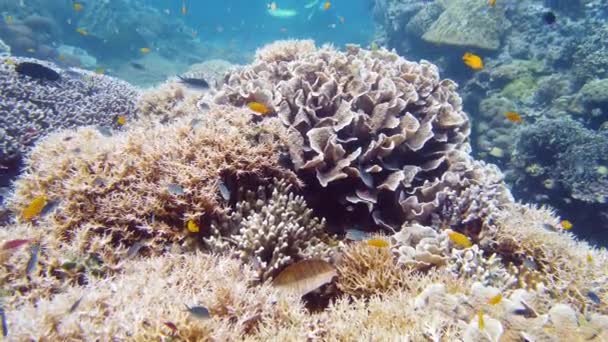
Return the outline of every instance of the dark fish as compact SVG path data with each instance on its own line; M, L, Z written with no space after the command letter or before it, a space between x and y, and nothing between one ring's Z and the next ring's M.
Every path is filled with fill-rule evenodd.
M130 63L133 68L140 70L146 70L146 68L141 64L134 62L132 62Z
M84 297L84 295L83 295L73 304L72 305L69 310L68 313L72 313L73 312L77 309L81 302Z
M105 180L99 177L98 177L94 179L93 184L93 185L101 187L104 187L106 184Z
M7 337L9 332L8 331L8 325L4 308L2 307L0 307L0 317L2 325L2 335L5 337Z
M549 12L545 12L542 16L543 20L546 24L551 25L555 23L557 19L555 14L551 11L547 11Z
M595 304L601 304L601 300L597 294L591 291L589 291L588 290L587 295Z
M112 136L112 132L110 128L102 126L97 126L97 128L98 132L102 134L102 135L106 137L110 137Z
M30 276L34 271L37 265L40 248L39 244L34 244L30 246L30 258L28 261L26 268L26 275Z
M172 183L173 184L169 184L167 187L168 192L172 194L173 195L180 196L185 194L184 190L183 189L180 185Z
M224 182L220 180L219 187L222 198L226 201L229 201L230 199L230 191L227 187Z
M207 81L201 78L195 78L183 77L178 75L177 77L184 83L191 86L202 88L209 88L209 85Z
M50 80L51 81L55 81L60 78L60 74L53 70L43 65L37 63L29 62L21 62L15 67L15 71L22 75L26 75L33 78Z
M59 204L59 201L55 200L51 201L49 201L42 209L40 215L42 217L43 217L55 211L57 208Z
M205 319L210 318L210 314L207 308L206 308L202 306L197 306L189 307L185 305L188 311L194 316L201 319Z

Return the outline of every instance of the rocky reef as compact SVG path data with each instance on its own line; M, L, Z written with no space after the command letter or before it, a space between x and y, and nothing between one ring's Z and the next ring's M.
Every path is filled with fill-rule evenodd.
M317 47L310 41L278 41L259 50L253 63L227 72L210 91L191 89L172 81L141 95L137 117L109 135L89 126L59 130L39 139L25 160L25 170L14 183L8 203L15 216L0 232L3 332L10 340L36 339L237 340L390 340L394 339L488 341L509 340L602 339L607 337L608 307L605 302L608 253L573 238L550 208L515 203L497 167L470 156L468 119L453 81L440 78L436 66L428 62L415 63L380 48L377 52L350 45L343 52L329 46ZM323 264L330 277L297 295L276 284L279 277L289 284L314 281L284 272L304 261Z

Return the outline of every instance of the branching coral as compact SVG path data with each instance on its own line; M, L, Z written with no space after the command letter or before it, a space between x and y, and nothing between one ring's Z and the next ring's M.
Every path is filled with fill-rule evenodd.
M109 126L115 122L117 115L124 115L131 121L136 115L135 104L140 92L125 82L106 76L79 69L63 70L56 66L42 61L16 57L1 57L0 62L0 87L2 95L0 99L0 162L17 157L29 150L37 138L56 130L94 124ZM15 64L26 61L44 64L59 72L61 79L54 81L40 80L18 74L15 70Z
M263 281L273 276L290 263L315 256L328 256L329 246L324 243L328 238L325 233L325 222L313 216L312 210L307 207L302 196L297 196L291 191L292 185L284 181L275 181L274 187L268 189L262 186L255 192L249 191L245 196L246 200L238 203L235 210L228 216L219 222L211 225L211 236L204 240L213 251L225 252L233 246L240 261L257 265L259 280Z
M420 64L408 61L386 50L368 51L349 45L343 54L331 47L315 48L312 42L302 41L273 43L259 51L253 64L229 73L212 99L217 103L241 107L253 101L265 104L290 130L289 152L295 168L305 178L312 178L310 185L328 189L327 194L345 207L353 205L368 209L377 226L388 220L402 221L409 213L407 209L401 210L394 199L400 199L417 186L440 177L449 166L451 152L468 149L469 122L462 110L462 102L455 90L457 85L449 80L440 80L437 67L423 60Z
M58 202L58 209L52 214L41 218L38 223L52 224L54 239L79 244L79 250L99 254L104 261L116 260L115 248L120 245L129 247L138 241L145 244L147 253L158 253L166 249L169 243L181 243L187 235L195 237L208 234L210 221L224 210L218 186L221 179L230 185L237 180L244 186L250 185L254 187L267 182L273 177L295 179L294 175L279 165L278 152L281 135L280 126L268 121L258 124L251 123L248 113L232 108L208 111L205 116L183 118L169 125L134 125L130 130L107 137L94 128L82 128L75 131L64 131L50 136L36 146L27 162L26 171L15 184L15 190L10 206L16 212L21 212L35 196L44 195L50 200ZM200 233L188 232L184 226L190 219L200 227ZM98 243L93 243L97 237L103 240Z

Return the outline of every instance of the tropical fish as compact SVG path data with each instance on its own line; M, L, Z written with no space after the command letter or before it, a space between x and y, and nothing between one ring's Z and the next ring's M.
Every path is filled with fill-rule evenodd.
M546 11L542 16L543 21L547 24L550 25L554 24L556 22L557 18L553 11Z
M72 313L73 312L77 309L84 297L84 295L81 296L81 297L72 304L68 311L68 313Z
M485 328L485 321L483 317L483 312L484 311L480 310L478 312L478 329L480 330L484 330Z
M210 314L207 308L206 308L202 306L197 306L189 307L185 305L188 311L194 316L201 319L205 319L210 318Z
M143 47L139 49L140 53L145 54L147 54L151 52L151 49L147 47Z
M184 0L182 0L181 13L181 14L185 16L187 14L187 10L186 1Z
M78 2L74 2L72 6L74 10L74 11L79 12L83 10L84 9L84 5L83 4Z
M290 265L281 271L274 279L272 283L274 287L297 295L302 296L318 288L327 283L331 282L334 277L337 276L337 272L333 265L321 259L306 259Z
M187 221L187 228L189 232L193 233L197 233L201 230L200 229L199 225L192 219Z
M268 10L268 12L271 16L279 18L288 18L293 17L297 15L297 11L296 11L292 9L280 9L278 8L274 10Z
M380 248L385 248L390 246L389 242L384 239L371 239L366 241L367 245L370 246Z
M10 58L6 58L4 61L5 64L10 65L14 65L16 64L15 60Z
M488 300L488 304L492 305L496 305L500 303L502 300L502 294L499 293Z
M562 220L560 223L561 227L565 230L569 230L573 228L573 224L568 220Z
M593 261L593 257L590 252L589 254L588 252L586 259L588 263L592 263Z
M264 115L268 113L269 112L269 108L266 105L259 102L250 102L246 104L251 110L259 114Z
M455 244L462 247L467 248L471 247L473 245L470 239L465 235L461 233L452 231L448 231L448 235L451 241Z
M176 76L180 79L180 81L190 86L201 88L209 88L209 85L207 81L201 78L192 78L180 76Z
M169 321L166 321L162 323L169 328L172 332L174 334L178 331L177 327L174 323Z
M331 6L331 4L328 0L326 3L325 1L322 5L322 9L324 10L328 10Z
M370 47L371 51L377 51L379 48L378 44L376 42L372 42Z
M222 197L225 201L229 201L231 196L230 190L228 188L225 183L221 180L220 181L218 187L219 187L220 193Z
M9 15L8 14L5 18L5 22L8 26L9 25L13 24L14 21L13 16Z
M34 48L30 48L26 50L28 53L33 53L31 54L35 53L36 50Z
M477 55L467 52L463 55L463 57L462 58L465 64L474 70L479 70L483 69L484 65L481 57Z
M270 11L274 11L277 10L278 7L277 6L276 2L271 2L273 3L268 4L268 7Z
M2 250L6 250L15 249L20 247L30 242L32 240L28 239L16 239L14 240L10 240L4 243L2 247Z
M116 119L116 122L117 124L122 126L122 125L126 124L127 120L127 118L126 117L122 115L118 115Z
M105 73L105 69L101 68L98 68L94 70L95 73L101 75L103 75Z
M313 7L317 5L319 1L320 0L314 0L309 3L305 4L305 6L304 7L308 9Z
M131 62L130 65L134 68L140 70L144 70L146 69L142 64L134 62Z
M370 233L355 229L347 229L345 238L348 240L357 241L361 241L365 240L369 238L369 234Z
M47 203L47 197L44 195L40 195L33 199L27 207L22 211L21 216L24 220L31 220L35 217L39 215L44 207Z
M45 66L41 64L32 62L21 62L15 66L15 71L20 74L39 79L45 79L51 81L55 81L60 78L60 74L52 69Z
M97 126L97 131L101 134L106 137L110 137L112 136L112 132L110 128L102 126Z
M489 6L492 7L496 5L496 0L489 0L488 3Z
M141 241L137 241L131 246L127 249L126 256L128 258L132 258L136 256L141 249L145 244Z
M168 192L173 195L180 196L185 194L184 190L181 186L177 184L172 183L167 186L167 188Z
M594 292L593 291L589 291L588 290L587 295L595 304L601 304L601 300L598 295Z
M520 114L517 113L512 111L509 111L504 114L504 115L506 119L510 121L515 123L519 123L523 121L523 119Z
M26 275L30 276L35 270L38 262L40 247L38 244L32 244L30 247L30 257L27 264L26 269Z
M8 329L8 325L4 308L0 306L0 318L2 326L2 335L5 337L7 337L9 332Z
M77 28L75 31L78 33L83 36L87 36L89 34L87 30L83 28Z

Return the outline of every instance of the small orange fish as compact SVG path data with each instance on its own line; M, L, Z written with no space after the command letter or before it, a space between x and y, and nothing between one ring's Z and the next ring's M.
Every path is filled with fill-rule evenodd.
M21 216L23 219L29 221L40 214L48 201L46 195L39 195L33 199L27 207L22 211Z
M488 3L489 6L492 7L496 5L496 0L489 0Z
M562 220L560 223L560 224L564 230L569 230L573 228L573 224L570 221L566 220Z
M383 239L371 239L366 241L367 245L374 247L380 248L384 248L389 247L389 242Z
M323 10L327 10L331 7L331 3L329 2L325 2L323 5Z
M462 247L467 248L471 247L473 245L470 239L465 235L461 233L452 231L448 231L448 236L453 243L457 245Z
M143 47L139 49L140 53L145 54L147 54L151 52L151 49L147 47Z
M88 35L88 31L86 29L82 28L77 28L75 31L81 35L83 36L87 36Z
M193 220L189 220L187 223L187 228L189 232L194 233L198 233L200 230L200 228L198 224Z
M117 124L122 126L122 125L126 124L127 120L125 116L121 115L118 115L116 119L116 122Z
M468 52L464 54L462 58L465 64L474 70L479 70L483 69L484 65L481 57L477 55Z
M74 11L79 12L83 10L84 9L84 5L81 3L75 2L77 3L73 3L73 7Z
M187 13L187 8L185 0L183 0L182 3L181 10L181 14L185 16Z
M251 102L247 103L247 105L250 109L256 113L263 115L266 115L268 112L269 114L269 108L264 104L257 102Z
M496 305L500 303L502 299L502 294L499 293L488 300L488 303L491 305Z
M506 119L514 123L520 123L524 120L523 119L520 114L517 113L512 111L509 111L504 114L504 115Z

